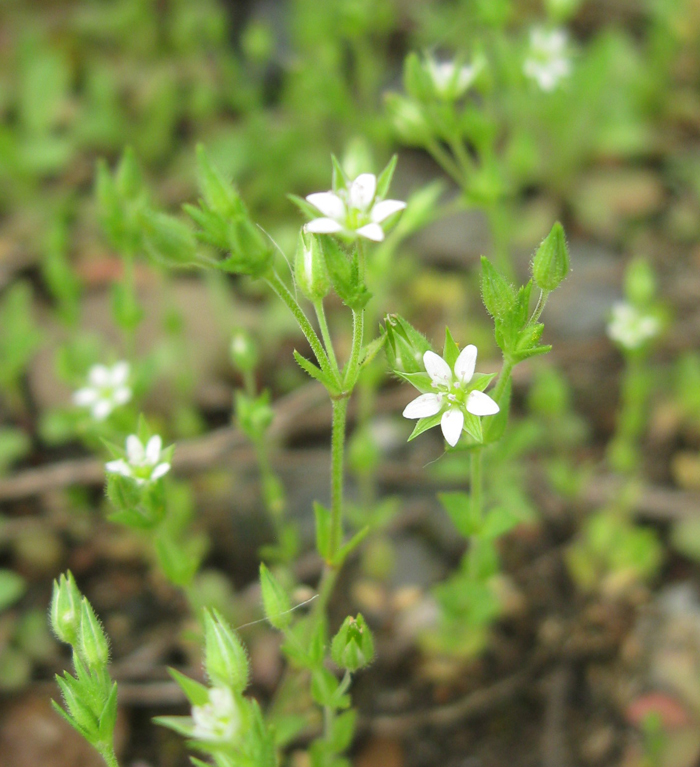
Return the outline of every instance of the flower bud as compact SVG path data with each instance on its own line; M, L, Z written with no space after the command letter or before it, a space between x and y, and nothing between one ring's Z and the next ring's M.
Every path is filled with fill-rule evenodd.
M423 354L430 349L430 345L425 337L421 334L409 323L397 314L386 315L385 324L385 330L387 337L385 348L388 363L391 369L398 373L422 373L426 371L423 362Z
M230 351L233 364L240 372L245 373L254 371L258 363L258 355L256 346L250 334L244 328L240 328L235 331L231 341Z
M558 221L537 250L532 263L532 273L535 284L543 291L551 291L557 288L566 277L570 269L569 256L563 228Z
M243 692L248 685L249 671L248 659L245 648L235 633L219 613L215 611L204 610L205 641L205 659L204 663L207 674L213 683L223 685L238 693Z
M636 258L629 263L625 272L624 289L625 295L630 303L638 307L644 307L649 305L652 301L656 292L656 282L654 273L648 262L640 258Z
M486 309L494 319L501 319L512 311L517 301L517 295L515 289L491 263L486 257L482 256L481 261L482 268L481 277L481 286L482 300Z
M77 587L72 573L68 571L66 575L61 575L58 581L54 580L52 600L50 610L50 623L55 636L61 641L74 646L78 644L81 619L81 604L82 596Z
M296 285L305 297L312 302L320 301L327 295L330 289L330 281L325 261L324 254L317 237L311 234L302 231L299 236L295 258L294 274Z
M261 563L260 568L260 572L263 606L266 617L272 626L278 629L283 629L287 627L291 620L291 604L288 596L279 583L274 577L265 565Z
M109 663L109 647L106 635L92 607L84 596L81 604L79 637L78 646L80 656L89 668L103 668Z
M431 137L432 131L419 103L410 98L394 93L389 93L386 97L386 105L395 130L399 137L405 144L415 146L423 146Z
M356 619L349 616L344 621L340 629L332 641L331 654L334 662L340 667L352 673L372 662L374 655L374 644L372 635L362 615L358 614Z

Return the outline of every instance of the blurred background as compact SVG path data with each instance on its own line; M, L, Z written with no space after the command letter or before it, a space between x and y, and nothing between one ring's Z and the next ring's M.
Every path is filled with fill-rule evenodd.
M288 197L330 189L332 153L352 175L380 171L395 152L399 158L390 197L410 201L406 217L369 268L369 326L376 329L386 313L402 313L440 349L446 324L460 343L476 343L483 373L499 369L492 325L479 297L479 257L486 254L514 279L525 280L533 252L557 219L566 227L573 273L546 306L544 340L554 351L517 369L510 434L490 464L493 501L508 505L520 522L500 544L502 618L486 645L469 659L421 640L434 615L431 588L455 568L464 549L435 493L465 486L465 456L446 455L436 429L406 446L410 427L400 414L413 393L389 378L382 358L371 367L351 408L348 479L355 524L371 518L376 534L349 565L335 601L338 617L361 609L376 631L379 658L355 685L362 723L349 758L362 767L633 765L688 767L700 763L700 281L700 8L698 0L247 0L1 0L0 21L0 767L100 765L101 761L49 708L66 655L45 625L53 578L70 567L111 635L121 704L120 741L122 765L167 767L189 763L180 738L150 723L152 715L183 712L183 700L164 667L199 668L195 606L215 605L237 626L260 617L256 575L260 556L293 560L298 582L315 585L312 500L328 501L330 406L293 360L292 349L306 350L292 319L259 283L225 273L167 269L147 253L115 249L95 185L97 161L118 169L128 146L153 207L174 215L197 199L195 146L203 144L216 167L237 185L254 218L291 258L302 219ZM110 518L104 491L104 438L121 445L141 412L177 451L167 502L176 510L165 553ZM442 160L450 142L424 132L425 105L413 92L403 63L411 51L435 61L483 62L483 73L459 114L469 153L467 180ZM70 400L93 364L123 360L132 362L134 400L97 429ZM642 358L623 353L605 333L614 303L641 296L658 316L660 332ZM268 390L275 415L268 434L275 480L266 475L232 400L252 376L254 391ZM555 88L544 87L524 71L536 29L565 29L567 71ZM262 628L248 631L255 697L269 701L284 670L276 637ZM273 526L265 508L282 499L295 534L272 552ZM246 381L230 343L241 331L257 346L257 360ZM328 319L343 355L351 345L345 306L332 303ZM624 508L625 527L590 523L612 505ZM185 595L162 571L190 556L193 572L179 572ZM620 415L636 396L638 416L621 442ZM301 747L291 749L289 764L306 765ZM444 714L420 716L426 704Z

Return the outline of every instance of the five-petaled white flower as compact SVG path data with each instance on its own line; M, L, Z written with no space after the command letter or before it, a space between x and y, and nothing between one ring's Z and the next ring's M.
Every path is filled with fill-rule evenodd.
M119 474L132 479L140 486L154 481L165 475L171 468L170 463L161 460L162 446L162 438L156 434L150 438L145 446L136 435L130 435L126 441L126 460L120 459L108 462L105 467L108 472Z
M460 98L474 82L483 67L483 59L477 59L470 65L458 65L451 61L439 62L432 58L427 58L426 67L436 93L441 98L447 100L455 100Z
M73 401L77 406L89 408L93 418L98 421L106 419L115 408L128 402L132 396L132 391L127 382L129 377L130 367L126 361L120 361L110 368L104 365L98 364L91 367L88 373L88 385L74 392Z
M192 717L194 725L192 737L199 740L213 742L231 742L240 728L241 718L238 706L232 692L228 688L216 688L209 689L209 702L203 705L192 707Z
M613 306L610 320L607 327L608 337L625 349L632 350L637 349L657 335L661 329L660 323L657 317L644 313L634 306L625 302L618 302Z
M376 200L377 180L375 174L365 173L360 175L345 188L336 192L332 191L311 194L306 197L307 201L323 215L308 222L305 227L306 231L319 234L334 234L339 233L353 237L359 236L379 243L384 240L385 235L381 224L394 214L406 208L406 203L395 200Z
M545 92L551 92L557 87L561 80L570 75L571 71L571 63L567 49L568 38L566 32L560 28L548 31L540 27L536 27L530 31L529 50L523 66L524 74L537 82L538 86Z
M494 415L499 412L499 406L491 397L479 390L469 386L474 374L478 349L473 345L468 345L459 354L452 370L447 362L437 354L427 350L422 357L431 382L432 392L423 393L407 405L402 414L407 418L417 419L435 416L442 411L440 423L445 440L452 446L456 446L464 427L465 411L477 416Z

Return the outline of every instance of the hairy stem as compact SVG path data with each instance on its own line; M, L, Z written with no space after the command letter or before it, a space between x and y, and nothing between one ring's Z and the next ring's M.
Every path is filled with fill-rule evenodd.
M326 317L324 306L322 300L314 301L314 307L316 314L323 341L331 366L338 377L340 377L339 369Z

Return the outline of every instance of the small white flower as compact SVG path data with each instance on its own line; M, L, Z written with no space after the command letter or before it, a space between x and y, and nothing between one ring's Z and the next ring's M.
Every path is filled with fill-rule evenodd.
M88 373L88 385L74 392L73 401L77 406L89 408L94 419L100 421L106 419L115 408L128 402L132 396L132 389L127 385L130 369L128 362L122 361L117 363L110 368L100 364L92 366Z
M474 376L477 354L477 347L469 344L462 351L455 362L454 371L443 358L431 351L426 351L422 357L428 374L431 380L432 392L423 393L407 405L402 414L407 418L417 419L435 416L442 411L440 424L445 440L453 447L457 444L464 427L465 411L477 416L494 415L499 412L499 406L492 398L483 392L468 386Z
M568 42L567 32L562 29L556 29L548 31L540 27L531 29L528 55L524 62L523 69L524 73L527 77L536 81L541 90L548 92L555 90L561 80L569 76L571 72L571 61L567 50Z
M201 706L193 706L192 711L192 717L194 724L192 737L199 740L211 742L232 742L241 726L241 718L237 703L231 691L225 688L211 688L209 692L209 702Z
M607 327L607 334L611 339L625 349L632 350L637 349L657 335L661 329L659 319L650 314L645 314L631 304L624 302L619 302L613 306L610 320Z
M375 174L365 173L360 175L344 189L310 194L305 199L323 215L308 222L305 227L308 232L322 234L334 234L341 233L347 236L359 236L379 243L384 240L385 235L381 224L388 218L406 207L406 203L395 200L376 200L377 180Z
M155 435L150 438L145 446L136 435L130 435L126 441L126 460L120 459L108 462L105 467L107 472L114 473L133 479L139 486L155 481L165 475L171 468L170 463L161 462L162 440L160 436Z
M450 61L440 62L428 57L426 64L426 68L434 87L435 91L440 98L447 100L455 100L460 98L474 82L483 67L483 60L477 59L470 65L458 65Z

